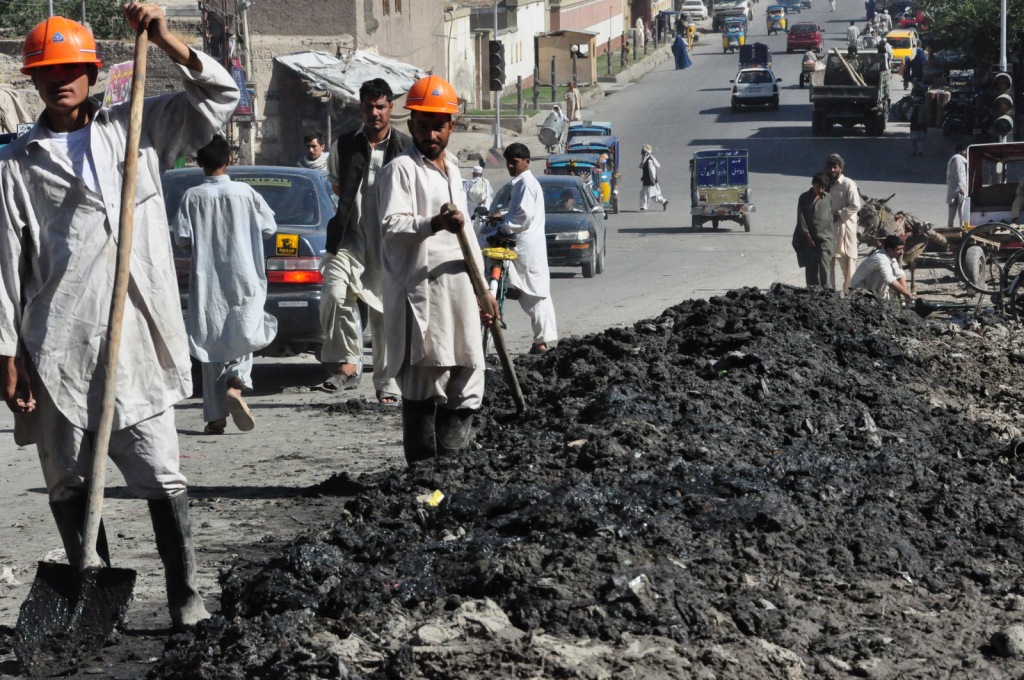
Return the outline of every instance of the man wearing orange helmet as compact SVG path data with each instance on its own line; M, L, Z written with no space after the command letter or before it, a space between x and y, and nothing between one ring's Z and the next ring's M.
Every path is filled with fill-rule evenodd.
M395 376L402 391L403 443L406 460L409 464L435 457L454 455L469 446L473 413L481 407L484 387L484 357L480 329L481 315L488 324L491 310L479 310L467 268L482 260L475 237L468 239L472 257L467 265L456 234L466 227L467 201L456 158L445 152L459 108L453 86L437 76L429 76L414 83L407 96L406 108L412 112L409 123L413 144L384 168L378 182L383 239L382 258L382 292L388 356L386 362L388 377Z
M55 15L37 25L24 42L23 72L30 76L46 108L31 131L0 150L0 388L9 407L22 418L29 413L52 511L71 564L81 561L86 482L105 381L101 359L112 294L125 143L129 122L128 104L102 110L87 98L102 63L87 27ZM189 48L169 31L161 7L131 2L123 11L133 28L146 27L150 41L181 68L185 91L146 99L142 125L130 283L124 317L118 372L118 392L109 451L133 494L148 500L158 551L165 567L169 610L175 628L209 617L197 588L185 476L181 473L173 405L192 393L188 344L181 314L160 176L177 158L207 143L236 107L239 93L230 75L212 59ZM101 530L98 552L110 563L105 538Z

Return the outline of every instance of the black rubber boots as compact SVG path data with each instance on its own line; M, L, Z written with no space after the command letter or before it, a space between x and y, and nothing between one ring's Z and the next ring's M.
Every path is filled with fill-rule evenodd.
M452 410L438 407L431 401L416 401L403 399L402 404L403 432L403 443L406 460L409 465L436 457L446 457L456 455L468 447L472 432L472 418L475 411L471 409L460 409Z
M177 629L194 624L209 617L197 588L195 555L192 541L187 492L183 491L171 497L148 501L158 552L164 565L167 589L168 605L173 627Z
M84 530L86 510L86 500L84 494L71 499L50 503L50 508L58 528L67 556L70 565L80 569L83 552L82 547L82 535ZM97 555L110 567L109 551L104 526L101 519L97 540Z

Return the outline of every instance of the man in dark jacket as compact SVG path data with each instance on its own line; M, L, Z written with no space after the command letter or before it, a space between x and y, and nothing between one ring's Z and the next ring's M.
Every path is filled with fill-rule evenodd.
M323 384L324 390L335 391L355 388L360 382L362 370L362 329L357 300L363 300L369 309L369 321L373 341L374 383L379 403L396 406L400 396L397 384L384 378L386 353L381 297L381 233L375 182L381 168L402 152L410 142L408 136L392 128L393 91L385 80L378 78L363 82L360 90L360 109L362 125L354 131L341 135L331 147L328 169L339 203L337 212L328 225L325 256L322 265L324 284L320 307L320 316L325 338L320 361L332 367L332 374Z
M792 243L797 255L799 267L804 268L807 286L818 286L833 289L831 260L833 247L832 209L830 196L828 192L828 179L824 173L816 173L812 179L812 187L799 197L797 223L794 233Z

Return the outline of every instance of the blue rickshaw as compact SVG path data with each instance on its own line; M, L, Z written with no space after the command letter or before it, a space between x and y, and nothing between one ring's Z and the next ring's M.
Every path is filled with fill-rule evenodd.
M583 136L607 136L612 135L612 123L609 121L584 121L569 123L567 143L576 137Z
M577 137L569 142L567 149L568 154L579 154L604 156L603 161L599 161L601 165L598 179L599 199L608 211L617 214L619 210L618 184L619 178L619 166L620 158L618 137L610 136L591 136Z
M580 177L597 200L601 201L601 175L602 169L601 154L566 153L548 155L544 173L550 175L572 175Z

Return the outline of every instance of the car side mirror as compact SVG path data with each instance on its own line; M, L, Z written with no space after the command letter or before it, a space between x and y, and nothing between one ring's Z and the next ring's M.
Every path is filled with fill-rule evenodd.
M776 77L776 82L782 82L783 79L780 77Z
M604 209L602 205L597 205L593 207L592 206L591 213L600 213L604 212Z
M735 84L735 80L734 79L729 81L731 84Z

